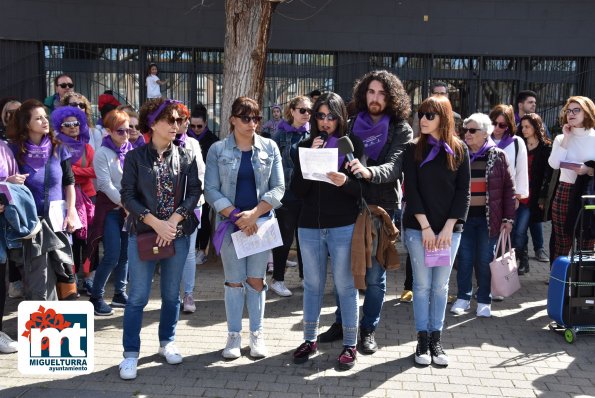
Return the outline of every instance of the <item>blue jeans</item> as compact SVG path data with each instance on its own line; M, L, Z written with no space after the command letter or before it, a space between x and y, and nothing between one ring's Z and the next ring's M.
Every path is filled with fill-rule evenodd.
M114 288L115 294L124 293L126 288L128 272L128 255L127 251L128 245L128 233L121 230L125 221L121 215L120 210L113 210L108 212L104 222L104 231L103 238L104 254L102 259L96 269L92 290L92 298L98 299L103 298L105 291L105 286L111 273L114 273Z
M298 234L301 246L304 271L304 294L303 301L304 323L304 340L311 341L316 341L318 330L319 320L326 282L328 255L330 259L335 289L338 294L343 322L343 345L348 346L355 346L357 339L358 309L358 291L355 287L351 267L351 246L354 224L347 226L323 229L298 228Z
M528 242L528 230L530 230L532 238L534 250L542 249L544 246L543 230L541 222L535 223L530 222L530 207L521 203L516 211L515 220L512 233L513 245L517 252L526 249Z
M487 304L491 304L491 274L489 263L493 260L494 250L497 238L489 238L486 217L468 217L465 224L461 239L460 248L458 255L457 284L458 290L457 299L471 300L472 294L472 276L475 262L477 265L477 278L478 284L477 299L478 303Z
M426 267L425 262L424 249L422 241L422 234L420 230L410 229L405 229L404 236L408 251L412 262L413 280L413 292L414 298L413 303L416 331L441 331L443 326L445 315L447 301L449 278L457 251L461 238L461 233L453 233L451 245L451 266Z
M183 276L184 294L193 294L195 285L196 265L196 254L195 247L198 233L198 229L195 229L193 233L189 237L189 248L187 257L184 266L183 272Z
M129 272L130 276L129 285L129 295L128 302L125 308L123 324L123 342L125 358L138 358L140 350L140 332L142 325L144 307L147 305L150 295L153 275L157 261L142 261L139 257L136 235L129 235L128 258L130 263ZM189 236L185 236L174 239L175 248L175 255L166 259L159 260L160 267L161 307L158 334L161 348L170 342L174 341L176 328L179 316L180 306L179 290L185 261L189 250Z
M245 304L246 304L249 317L250 331L253 332L261 331L264 316L266 293L268 289L266 282L266 264L270 251L266 251L254 254L250 256L238 259L231 237L231 228L226 234L221 247L221 257L223 265L225 278L224 295L228 332L241 332L242 328L242 318ZM247 282L247 278L254 278L263 279L264 287L262 291L257 291ZM238 284L242 284L242 287L237 287L229 286L228 283Z
M533 245L534 251L545 248L544 247L543 226L543 222L537 222L533 223L530 223L529 228L531 234Z

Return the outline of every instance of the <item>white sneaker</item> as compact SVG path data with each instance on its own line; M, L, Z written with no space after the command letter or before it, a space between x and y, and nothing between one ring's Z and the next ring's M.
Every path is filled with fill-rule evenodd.
M493 301L501 302L505 299L504 298L503 296L497 296L493 295L492 298Z
M294 261L287 260L286 262L286 266L290 268L294 268L297 267L298 263Z
M3 353L16 353L18 350L18 343L10 338L6 333L0 331L0 352Z
M241 355L241 337L240 333L236 332L228 332L228 337L226 345L222 353L222 356L227 359L238 359Z
M450 312L456 314L456 315L460 315L464 314L465 311L469 310L470 306L470 301L468 300L461 299L457 299L450 309Z
M183 358L174 343L175 342L169 342L165 347L160 347L158 352L161 356L165 357L167 363L172 364L178 364L182 362Z
M486 304L478 303L478 305L476 315L479 317L491 317L491 304Z
M196 307L194 299L192 294L191 293L189 294L185 294L183 300L183 312L188 313L193 313L196 311Z
M272 282L270 286L270 289L274 291L277 294L282 297L287 297L292 296L292 292L285 286L284 281L278 281L272 280Z
M137 368L138 358L126 358L119 364L119 374L121 379L126 380L131 380L137 378Z
M265 345L263 332L259 331L250 333L250 355L254 358L263 358L268 355L268 351Z
M24 296L24 290L23 286L22 281L17 281L13 282L10 282L9 285L8 294L9 298L23 298Z
M196 263L197 265L201 265L205 263L208 259L207 256L204 251L200 250L199 249L196 253Z

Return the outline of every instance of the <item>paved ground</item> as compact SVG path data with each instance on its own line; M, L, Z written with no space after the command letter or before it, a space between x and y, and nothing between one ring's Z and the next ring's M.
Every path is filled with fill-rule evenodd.
M372 356L359 355L356 367L350 372L337 372L333 367L341 348L339 343L321 346L323 353L304 365L294 365L290 354L302 341L302 290L296 269L287 269L287 284L294 293L292 298L280 298L269 291L266 309L265 328L270 357L254 361L247 356L247 319L244 323L244 357L234 361L225 361L220 356L226 337L221 265L212 261L197 268L197 313L190 315L182 314L177 333L177 344L185 357L182 365L167 365L158 354L157 329L159 302L155 293L146 310L142 338L141 357L137 380L120 381L117 367L121 359L122 310L117 310L114 317L96 318L96 371L89 375L59 379L24 376L17 371L17 354L2 355L0 362L0 397L180 397L184 396L243 397L460 397L504 396L509 397L564 397L595 396L595 336L581 335L574 345L567 344L562 337L547 329L546 294L547 264L532 261L530 274L522 277L523 287L514 297L493 305L494 315L491 319L475 318L475 302L470 313L459 317L447 314L443 342L452 362L447 368L415 367L412 355L416 346L411 304L399 304L397 297L401 293L404 270L390 274L382 321L376 335L381 349ZM8 316L5 321L5 331L14 337L16 333L16 300L9 300L7 304ZM325 299L321 323L324 329L333 322L333 297L329 294Z

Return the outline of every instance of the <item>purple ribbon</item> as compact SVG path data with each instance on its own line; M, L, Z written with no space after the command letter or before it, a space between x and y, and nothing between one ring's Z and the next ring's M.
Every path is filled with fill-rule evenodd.
M280 130L284 131L288 133L304 133L309 131L310 130L310 126L309 122L308 122L301 126L297 128L291 125L287 122L287 121L283 120L279 123L278 128L278 130Z
M155 121L166 107L171 104L180 104L181 102L176 100L168 99L166 99L155 111L148 115L148 125L149 127L153 125Z
M207 126L200 135L198 135L191 129L193 128L189 128L186 133L188 136L193 138L200 142L200 141L206 134L209 130Z
M186 139L187 141L188 135L185 133L181 133L183 134L177 134L175 139L174 140L174 144L180 147L185 148L186 144Z
M86 138L79 133L79 139L76 139L66 135L66 134L59 132L57 138L65 144L71 154L71 163L73 164L77 162L81 158L83 153L86 149L86 145L89 140L88 135Z
M25 151L24 161L27 165L36 171L36 172L44 166L51 155L52 149L52 143L50 139L48 134L44 134L39 145L34 144L33 142L28 139L24 144L26 152Z
M375 124L368 112L360 112L357 116L352 129L354 134L361 139L364 145L364 151L367 157L376 161L388 137L388 130L390 119L389 115L383 115L379 122Z
M472 163L477 159L483 157L486 152L491 148L495 146L495 144L493 140L489 137L488 137L481 148L480 148L478 152L471 154L470 163Z
M143 135L141 134L140 134L136 141L132 142L128 141L131 143L132 147L132 149L135 149L142 146L146 144L146 142Z
M338 138L333 135L332 135L330 136L329 136L324 147L327 148L338 148ZM340 169L343 164L345 159L345 155L340 153L339 152L338 159L338 170L341 170Z
M219 224L212 239L212 242L215 249L217 255L219 255L224 238L227 232L230 227L234 227L234 231L239 230L235 224L235 222L240 218L237 216L240 212L239 208L235 208L230 214L228 218Z
M438 154L442 147L450 155L454 156L454 152L446 142L442 140L438 141L432 136L430 135L427 142L433 147L430 152L423 162L420 164L420 168L425 164L433 160Z
M123 145L118 148L114 143L109 135L104 137L101 145L114 151L118 155L120 163L122 168L124 167L124 162L125 156L128 151L132 149L132 146L128 140Z
M514 142L514 138L511 134L510 136L509 130L506 130L503 135L500 141L497 145L498 148L503 149L510 145L510 144Z

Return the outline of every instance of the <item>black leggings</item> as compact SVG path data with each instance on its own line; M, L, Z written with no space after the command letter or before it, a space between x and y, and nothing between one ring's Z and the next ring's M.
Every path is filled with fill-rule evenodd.
M202 206L201 221L201 226L197 233L196 247L200 250L204 251L207 247L211 234L210 210L210 206L205 202Z
M275 210L283 242L283 245L272 249L274 265L273 278L277 281L284 281L284 277L288 255L292 245L295 236L297 244L297 252L299 268L299 276L303 279L303 268L298 238L297 237L297 226L302 204L298 201L291 201L283 203L281 207Z
M1 280L0 287L0 331L2 331L2 324L5 306L6 297L7 293L6 288L6 275L7 263L0 263L0 282Z

